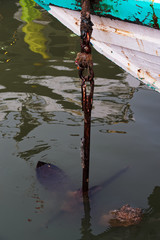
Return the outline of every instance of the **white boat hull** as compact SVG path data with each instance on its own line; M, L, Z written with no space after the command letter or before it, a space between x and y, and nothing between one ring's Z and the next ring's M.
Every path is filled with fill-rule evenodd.
M91 18L94 25L93 30L91 42L96 50L114 62L126 71L146 84L160 93L160 40L160 31L158 30L135 24L125 22L117 20L112 20L108 18L95 16L93 15ZM70 10L57 7L51 6L49 13L55 17L67 27L75 33L75 34L80 35L80 12Z

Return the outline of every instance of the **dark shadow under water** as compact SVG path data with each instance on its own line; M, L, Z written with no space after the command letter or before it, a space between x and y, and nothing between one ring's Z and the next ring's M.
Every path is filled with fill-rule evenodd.
M62 217L62 219L65 214L69 215L73 213L79 211L82 215L82 208L84 213L81 221L81 225L80 229L81 233L81 240L89 240L87 239L97 240L110 239L108 240L117 239L135 239L135 238L140 240L145 239L159 239L160 235L157 226L160 222L160 205L159 201L160 197L160 187L158 186L155 187L152 194L148 198L148 202L149 208L143 210L142 220L139 224L132 226L125 227L121 226L112 226L106 221L106 230L98 234L94 234L92 229L91 220L91 204L97 193L106 188L111 183L116 180L128 170L129 166L126 167L117 172L100 184L89 188L89 156L90 144L91 112L93 100L93 85L90 89L89 96L86 91L86 86L83 88L82 86L82 108L84 112L84 136L82 140L81 150L82 170L82 186L80 189L76 189L73 182L71 182L69 178L63 170L52 164L40 161L37 163L36 172L38 181L49 191L54 192L62 198L62 205L57 214L55 216L54 212L52 217L49 219L45 226L46 227L53 224L58 219Z

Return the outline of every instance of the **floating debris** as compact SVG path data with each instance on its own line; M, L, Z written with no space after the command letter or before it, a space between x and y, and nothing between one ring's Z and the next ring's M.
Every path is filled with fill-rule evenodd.
M139 208L134 208L130 206L128 204L123 206L118 210L113 210L108 213L110 214L106 214L102 216L101 220L101 224L105 225L108 224L112 227L127 227L132 225L136 225L140 223L142 219L142 210Z
M133 225L139 224L142 219L142 210L139 208L134 208L130 206L128 204L123 206L118 210L115 210L110 212L113 218L111 218L109 222L111 226L115 226L113 227L120 226L125 226L125 227Z

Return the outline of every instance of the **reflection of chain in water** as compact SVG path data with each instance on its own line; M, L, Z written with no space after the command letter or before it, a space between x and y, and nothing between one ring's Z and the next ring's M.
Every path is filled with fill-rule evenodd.
M90 219L91 221L90 210L90 203L89 198L88 196L84 196L83 198L84 212L84 216L81 221L81 230L82 236L81 240L86 239L92 239L90 238L94 236L93 235L92 233Z

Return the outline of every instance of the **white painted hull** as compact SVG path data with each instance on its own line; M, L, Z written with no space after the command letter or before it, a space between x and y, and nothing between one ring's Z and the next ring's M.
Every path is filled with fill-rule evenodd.
M94 25L93 30L91 42L96 50L105 56L135 77L142 81L149 86L159 92L160 92L160 38L160 30L153 29L135 24L125 22L102 17L95 16L91 16L92 21ZM67 27L72 30L75 34L80 35L80 12L70 10L57 7L51 6L49 13L55 17Z

